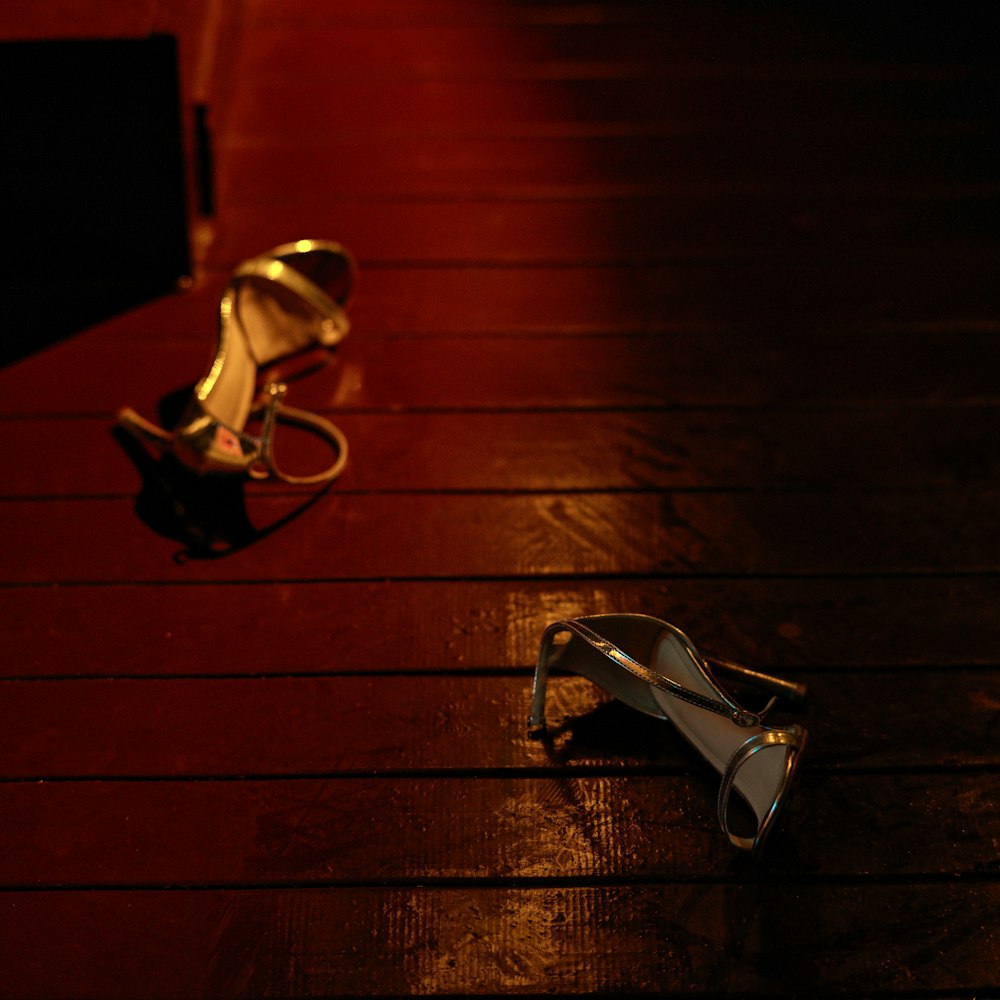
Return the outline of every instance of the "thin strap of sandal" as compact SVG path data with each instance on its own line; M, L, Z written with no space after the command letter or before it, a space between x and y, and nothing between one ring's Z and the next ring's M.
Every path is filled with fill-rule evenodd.
M723 830L733 845L744 850L752 849L756 838L746 838L733 833L730 829L727 821L729 800L738 771L753 755L771 746L789 746L799 751L803 742L804 731L796 725L785 729L771 729L750 737L736 749L730 758L723 773L718 798L718 816Z
M291 485L309 485L330 482L341 473L346 464L348 455L348 444L346 438L339 428L319 415L283 405L283 398L287 390L282 383L271 383L265 387L266 399L260 442L260 455L257 465L249 470L250 477L258 479L273 477ZM330 467L321 472L305 476L297 476L284 473L277 467L273 452L274 424L279 421L299 426L325 439L336 451L336 459Z
M684 687L672 679L642 664L608 640L578 620L569 619L558 622L558 626L572 632L627 671L646 683L678 699L728 718L740 727L747 728L760 724L760 716L736 705L712 698ZM698 657L694 660L701 667Z
M350 330L350 323L346 313L339 303L318 286L293 267L272 256L260 256L243 262L233 272L229 283L234 282L241 277L251 276L262 277L282 285L297 295L313 308L331 325L332 333L326 341L327 346L332 346L344 338Z
M716 671L722 672L738 678L746 683L763 689L772 693L772 697L765 708L758 713L762 717L767 713L779 697L786 698L795 704L805 699L807 692L806 685L775 677L747 667L741 664L704 654L703 659Z

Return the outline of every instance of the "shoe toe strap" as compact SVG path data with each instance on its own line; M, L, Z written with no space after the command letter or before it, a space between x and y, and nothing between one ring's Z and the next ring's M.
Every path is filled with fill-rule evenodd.
M342 305L294 267L275 256L262 255L243 262L232 273L231 282L250 276L267 279L281 285L296 295L318 313L324 319L325 331L322 341L325 347L333 347L346 336L350 329L350 322ZM345 251L340 250L348 267L353 271L353 263Z
M283 399L287 389L282 383L271 383L265 387L266 398L259 456L255 465L250 468L249 473L252 478L259 479L275 478L283 482L294 485L310 485L330 482L340 474L346 465L348 454L348 442L342 431L329 421L317 414L284 405ZM273 449L274 426L277 421L298 426L319 436L328 442L336 454L333 464L323 471L305 476L291 475L280 470L275 461Z

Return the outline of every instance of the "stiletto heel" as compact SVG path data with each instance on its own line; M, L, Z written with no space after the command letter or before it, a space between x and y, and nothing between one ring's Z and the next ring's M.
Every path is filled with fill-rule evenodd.
M543 633L533 687L529 727L544 728L544 705L550 666L556 666L589 679L625 703L653 717L670 720L722 777L717 806L720 824L734 847L759 854L790 794L808 735L801 726L769 727L761 722L779 696L798 701L805 697L805 687L727 661L704 658L680 629L651 616L628 614L608 614L559 621L549 625ZM771 693L772 697L760 712L751 712L739 705L719 687L712 673L711 666ZM752 810L758 826L753 836L739 835L730 828L729 799L734 789ZM561 646L554 643L559 634L569 634L569 640Z
M286 387L277 381L266 384L258 399L254 399L258 369L278 359L317 345L333 349L347 334L350 327L345 311L353 291L354 263L346 249L329 241L307 240L282 245L238 265L220 300L217 351L207 374L200 380L176 430L166 432L127 407L118 413L117 423L151 450L175 456L182 464L201 474L244 474L256 479L274 478L296 485L331 482L346 465L348 446L341 430L321 416L283 405ZM273 451L274 424L278 421L294 424L325 439L336 455L333 463L325 470L306 476L289 475L276 466ZM247 420L262 416L262 430L258 437L245 432Z

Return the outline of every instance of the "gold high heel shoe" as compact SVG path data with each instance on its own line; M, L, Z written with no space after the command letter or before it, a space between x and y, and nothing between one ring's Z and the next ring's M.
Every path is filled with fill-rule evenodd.
M682 631L656 618L633 614L607 614L560 621L549 626L543 634L535 675L529 726L544 728L544 705L549 668L553 665L588 678L628 705L657 718L668 719L722 776L717 806L720 824L733 846L759 854L789 796L808 734L800 726L768 727L761 720L781 695L797 701L805 697L805 687L728 662L702 657ZM761 712L748 712L725 694L715 681L710 666L770 692L772 696ZM735 834L730 826L729 799L734 788L756 816L757 828L753 837ZM555 638L568 632L570 637L564 645L556 645Z
M335 242L306 240L282 245L237 266L221 298L217 352L208 372L200 381L176 429L168 433L127 407L118 413L118 424L153 450L170 454L199 474L245 474L256 479L275 478L291 484L326 483L339 475L346 463L349 446L341 430L321 416L284 405L285 385L274 381L265 385L256 403L254 399L258 369L276 359L318 345L333 349L350 331L346 312L354 284L354 263L347 250ZM325 439L335 451L335 461L328 469L306 476L287 475L276 467L272 445L275 421L297 425ZM249 435L244 429L250 416L263 416L260 436Z

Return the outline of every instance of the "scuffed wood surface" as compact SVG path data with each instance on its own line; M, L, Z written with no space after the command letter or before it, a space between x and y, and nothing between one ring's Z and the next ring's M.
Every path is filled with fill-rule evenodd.
M225 559L189 559L165 522L157 534L136 517L132 500L11 501L3 505L8 529L9 583L234 581L259 579L262 561L268 566L265 579L307 581L429 578L644 576L889 574L942 572L987 573L997 570L1000 530L995 511L1000 493L988 491L852 494L804 493L709 493L526 495L341 494L332 490L310 506L298 496L256 498L245 507L234 497L214 511L221 520L249 517L261 540ZM46 502L62 511L40 532L33 531ZM317 531L326 539L323 548L314 544Z
M5 658L0 673L5 678L96 676L197 676L376 673L391 664L393 672L523 670L534 665L541 631L552 621L581 614L610 613L628 608L676 623L704 650L766 668L844 670L875 668L943 669L966 666L995 667L1000 642L1000 585L992 575L961 577L710 579L417 581L216 583L209 593L201 583L7 588L0 595L5 620ZM226 630L218 629L219 608L225 608ZM79 636L86 636L86 655L79 655Z
M997 876L1000 675L997 229L996 67L983 12L950 10L946 30L923 7L405 1L239 0L219 23L207 123L215 140L218 217L199 227L194 285L0 372L0 995L16 998L275 997L428 995L991 996L1000 991ZM324 494L182 477L110 432L122 404L155 418L177 407L210 361L220 293L235 263L276 243L315 235L344 241L361 262L352 332L332 362L290 382L289 401L336 419L352 443L348 471ZM776 716L810 730L799 790L764 862L731 852L714 818L718 777L670 726L633 712L579 677L552 676L546 740L525 731L532 667L543 627L564 616L627 611L655 614L683 628L702 649L808 683L805 708ZM303 469L327 457L283 427L278 458Z
M673 881L736 882L752 876L752 863L734 856L718 830L709 775L697 767L691 775L663 773L652 776L467 777L417 781L412 776L258 780L21 782L0 784L0 808L22 819L20 826L0 828L0 883L6 891L50 885L62 887L314 886L549 881L580 885L621 881ZM766 873L775 881L854 879L860 867L872 878L924 878L941 873L975 878L996 870L991 833L1000 821L1000 780L996 773L956 772L929 791L924 773L809 773ZM919 813L886 805L921 798Z
M600 887L376 888L114 892L27 892L6 894L0 916L11 999L74 995L87 998L240 996L423 995L436 992L589 994L612 991L661 996L666 992L689 993L692 981L711 993L796 993L803 981L818 982L828 995L884 990L906 995L914 979L941 993L962 991L958 984L993 981L998 940L992 916L1000 902L995 884L915 884L902 893L896 885L768 885L752 880L732 885L655 884ZM52 942L62 942L58 962L52 961Z
M878 407L769 409L747 408L605 410L597 414L573 411L355 412L330 414L348 437L352 458L335 491L413 492L509 491L513 482L532 491L818 489L856 490L907 488L992 486L1000 463L1000 411L990 406L939 405L887 410ZM0 488L7 499L134 495L141 475L106 418L54 416L21 420L15 433L0 441L0 460L7 472ZM307 440L294 432L282 435L278 445L297 462L308 463ZM83 465L36 460L59 451L89 456ZM246 491L251 498L262 486Z
M557 767L626 771L635 767L698 767L701 760L670 728L606 698L598 688L579 678L553 678L546 711L552 742L529 738L526 722L530 697L530 674L486 678L444 674L258 678L37 681L3 683L3 727L9 743L3 776L17 779L266 775L312 775L497 771ZM1000 767L1000 752L991 737L1000 696L999 672L952 669L946 672L872 671L842 675L799 672L793 675L811 688L808 711L781 714L785 722L799 721L810 730L809 759L814 766L831 769ZM940 740L928 740L927 732L948 734Z

